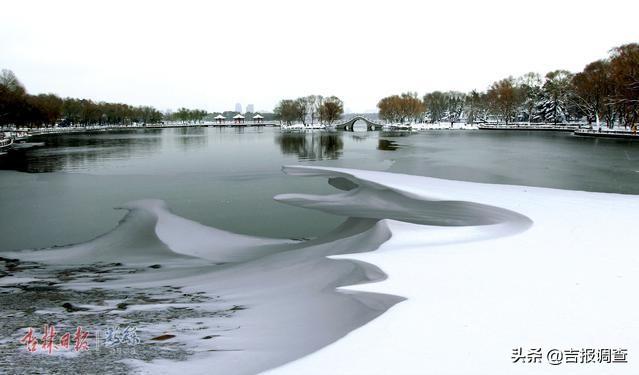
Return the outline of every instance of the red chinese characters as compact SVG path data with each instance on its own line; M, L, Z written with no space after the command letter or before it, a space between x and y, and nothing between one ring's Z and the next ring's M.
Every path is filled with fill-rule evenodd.
M71 347L71 342L73 342L73 351L84 351L89 350L89 341L88 343L89 332L84 330L82 326L78 326L73 334L68 332L64 333L56 344L56 329L54 325L47 325L49 324L43 326L43 334L40 340L37 338L33 328L29 327L26 334L20 339L20 343L25 345L26 349L30 352L37 352L39 348L44 351L50 354L61 349L69 350Z

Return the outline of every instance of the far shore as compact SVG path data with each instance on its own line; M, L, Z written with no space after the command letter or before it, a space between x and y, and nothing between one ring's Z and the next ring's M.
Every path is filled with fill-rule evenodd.
M78 126L25 128L5 127L0 128L0 133L5 138L11 138L15 141L22 141L32 136L98 132L113 131L122 131L140 129L151 129L209 127L243 128L248 127L281 127L282 131L291 130L298 131L324 129L330 130L339 128L340 124L324 125L320 128L316 125L307 125L301 124L285 125L278 121L265 121L256 122L252 121L240 122L206 122L176 122L145 124L138 124L86 125ZM410 123L402 124L384 123L382 128L403 131L461 130L538 131L567 132L582 137L617 138L639 140L639 136L636 132L620 126L611 127L580 123L562 123L558 124L546 123L483 123L477 124L441 122L437 123Z

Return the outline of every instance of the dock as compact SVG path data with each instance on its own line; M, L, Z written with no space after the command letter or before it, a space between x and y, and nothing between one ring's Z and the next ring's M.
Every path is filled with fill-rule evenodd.
M545 124L533 125L535 124L527 125L489 125L483 124L485 125L478 125L479 130L496 130L529 131L547 131L564 132L568 132L572 133L580 129L580 125L559 125Z
M581 129L575 131L574 135L578 136L587 137L607 138L628 139L639 140L639 135L637 132L622 130L599 130Z

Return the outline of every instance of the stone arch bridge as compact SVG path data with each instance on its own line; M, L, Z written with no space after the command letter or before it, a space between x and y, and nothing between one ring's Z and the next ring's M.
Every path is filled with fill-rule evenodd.
M345 130L352 131L355 123L360 120L365 122L367 126L367 130L371 131L372 130L381 130L383 125L380 123L373 121L362 116L356 116L345 122L338 124L334 125L335 129Z

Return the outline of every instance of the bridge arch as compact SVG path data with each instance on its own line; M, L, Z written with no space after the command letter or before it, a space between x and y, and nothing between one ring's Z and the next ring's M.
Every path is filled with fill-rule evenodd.
M355 122L360 120L365 122L367 126L367 130L371 131L372 130L382 130L382 124L373 121L366 118L362 116L356 116L351 119L343 123L337 124L334 126L336 130L337 129L351 131L353 130Z

